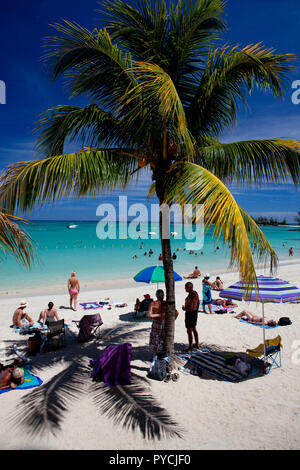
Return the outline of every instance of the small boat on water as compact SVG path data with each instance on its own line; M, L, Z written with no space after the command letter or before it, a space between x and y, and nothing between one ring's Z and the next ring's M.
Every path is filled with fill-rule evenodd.
M71 225L67 225L68 230L69 229L73 229L77 227L78 227L78 225L72 224Z

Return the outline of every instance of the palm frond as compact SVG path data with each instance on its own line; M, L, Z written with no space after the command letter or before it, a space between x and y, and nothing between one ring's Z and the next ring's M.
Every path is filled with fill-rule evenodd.
M64 105L59 105L49 109L43 113L38 122L36 128L38 134L38 138L36 144L38 150L45 157L56 155L60 155L64 153L64 146L66 142L80 142L82 147L86 146L97 147L106 143L116 143L117 139L121 140L121 131L118 120L114 118L112 114L104 111L95 104L91 104L85 107Z
M138 167L138 160L135 154L129 149L88 149L74 153L50 157L44 159L18 163L10 165L0 178L0 200L2 205L12 210L25 211L34 209L36 205L41 205L65 197L73 197L77 198L89 195L95 195L102 191L109 191L121 187L125 188L130 181L134 170Z
M162 406L158 404L150 392L145 389L145 380L136 374L132 374L132 381L131 385L107 387L100 383L93 387L93 393L94 401L96 405L104 415L113 420L114 424L125 427L126 429L134 431L138 428L145 439L160 439L165 436L171 438L180 438L182 431Z
M205 145L199 148L194 157L194 162L203 166L227 183L237 182L238 183L245 183L249 186L272 182L274 183L285 182L290 178L293 180L294 184L299 184L300 178L300 142L297 141L278 139L254 140L229 143L213 142L209 145Z
M136 74L139 83L134 89L130 90L124 100L124 106L133 103L130 107L125 120L132 126L132 121L137 123L137 116L141 116L142 112L140 107L142 106L144 110L151 109L151 115L158 113L161 117L161 121L172 130L181 146L181 151L191 155L193 154L194 148L187 125L184 108L173 82L171 78L162 68L155 64L142 62L138 62L131 68Z
M247 46L243 49L224 47L213 51L209 54L206 65L197 90L186 113L190 128L194 135L201 134L217 136L225 129L234 126L240 104L246 105L246 96L256 87L266 93L271 93L276 97L283 98L283 93L287 72L291 70L294 59L293 54L275 54L272 49L265 49L259 44Z
M253 281L257 289L255 268L252 256L252 250L259 251L259 260L270 259L270 267L275 269L277 262L277 257L269 242L250 216L237 204L233 196L220 179L201 166L189 163L176 164L171 172L166 199L167 203L191 204L195 211L197 205L202 205L202 210L196 215L196 219L204 216L206 230L213 224L214 228L213 235L217 241L223 236L223 242L231 245L231 253L230 266L238 266L241 278L251 286Z
M120 50L118 46L113 44L107 31L94 29L90 31L77 24L65 20L62 24L52 25L61 35L46 38L46 52L43 58L46 66L51 72L52 78L55 79L63 74L67 74L68 82L74 95L86 94L97 100L107 110L113 111L117 106L119 98L130 88L136 85L135 77L130 69L131 63L131 54Z
M17 261L30 267L35 254L32 238L23 230L19 226L16 222L28 222L21 218L8 214L5 212L0 212L0 258L7 253L9 253L17 259Z

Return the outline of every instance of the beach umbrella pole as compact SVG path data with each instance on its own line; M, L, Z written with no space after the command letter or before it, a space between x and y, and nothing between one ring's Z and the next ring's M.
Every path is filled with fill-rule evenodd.
M264 373L266 373L266 355L265 338L265 323L264 306L264 302L262 302L262 314L263 332L263 338L264 356Z

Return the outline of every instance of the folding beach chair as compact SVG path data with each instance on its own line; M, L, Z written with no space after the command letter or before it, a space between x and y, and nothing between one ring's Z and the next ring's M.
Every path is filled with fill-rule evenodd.
M75 323L79 330L78 338L78 342L84 342L89 340L94 337L99 338L100 336L100 327L103 323L102 319L100 314L94 314L90 315L84 315L79 321L75 320L71 320Z
M41 336L41 346L40 350L45 351L54 350L59 348L65 346L65 328L64 319L60 319L62 320L54 321L47 320L46 325L48 329L40 332Z
M266 360L268 361L268 365L269 369L265 372L268 374L271 370L273 366L279 368L281 367L281 349L283 346L281 340L281 336L279 335L273 339L265 340L265 348ZM253 357L260 358L264 356L264 348L263 344L261 344L254 349L247 349L246 351L249 355Z

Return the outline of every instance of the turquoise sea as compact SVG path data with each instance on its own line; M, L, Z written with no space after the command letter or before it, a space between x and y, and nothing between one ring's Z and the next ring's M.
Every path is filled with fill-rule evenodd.
M103 240L98 238L96 232L97 222L69 222L39 221L25 227L27 231L35 241L39 259L33 265L31 270L18 264L13 257L8 256L0 261L0 292L6 292L26 289L30 290L60 285L65 286L71 271L75 270L81 282L86 284L98 281L121 279L132 279L136 273L145 267L162 263L157 259L161 253L159 235L149 235L149 231L158 231L158 227L152 226L140 234L146 238L135 239L125 238L128 225L121 223L117 224L117 238ZM191 272L197 264L202 273L206 272L215 273L227 271L229 263L229 249L223 245L220 239L217 243L212 236L214 230L210 229L204 238L204 247L191 255L188 250L184 250L187 239L171 239L172 251L176 253L177 258L174 262L174 269L180 274ZM300 232L295 230L291 227L261 227L278 255L281 262L294 260L300 257ZM294 250L293 258L288 256L288 249L292 246ZM71 224L78 224L73 230L66 227ZM149 249L153 249L153 254L149 257Z

